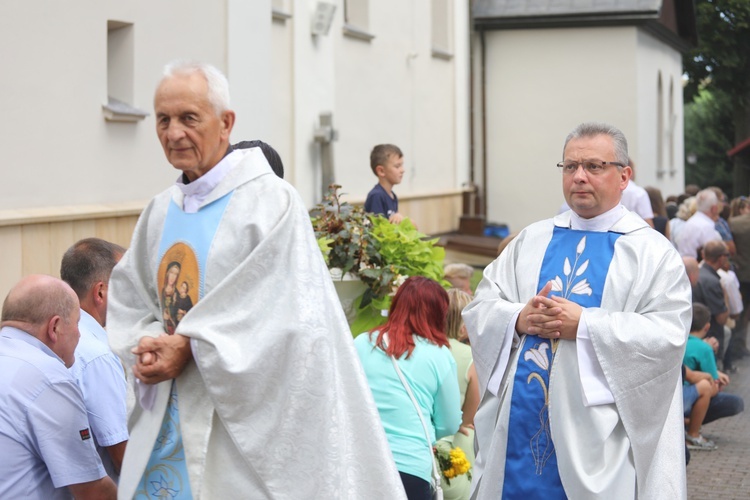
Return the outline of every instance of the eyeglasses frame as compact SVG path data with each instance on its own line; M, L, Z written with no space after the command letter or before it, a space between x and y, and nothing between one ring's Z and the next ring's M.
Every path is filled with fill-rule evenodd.
M587 174L591 173L585 168L584 163L595 163L600 164L604 167L608 165L613 165L619 168L623 168L627 165L619 162L609 161L600 161L587 160L576 162L576 169L568 173L572 174L577 171L579 167L583 168ZM564 168L566 162L560 162L556 164L556 165L564 175L567 173Z

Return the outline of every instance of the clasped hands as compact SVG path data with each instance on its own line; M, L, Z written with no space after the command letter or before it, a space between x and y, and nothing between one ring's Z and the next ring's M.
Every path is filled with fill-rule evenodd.
M173 379L179 376L193 356L189 338L179 334L170 335L164 334L158 337L142 337L137 346L130 351L136 356L136 362L132 370L137 379L148 384L155 384L167 380Z
M558 296L549 296L552 286L552 282L547 282L540 292L535 296L524 306L519 315L516 324L516 330L520 333L524 333L548 339L560 339L575 340L582 310L580 305Z

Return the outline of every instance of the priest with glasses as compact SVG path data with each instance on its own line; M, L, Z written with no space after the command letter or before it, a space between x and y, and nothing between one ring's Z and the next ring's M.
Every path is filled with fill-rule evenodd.
M474 300L463 312L469 334L483 398L475 419L477 451L471 498L591 498L686 498L686 487L680 367L691 319L691 291L681 258L669 241L620 204L621 194L631 177L626 138L617 128L602 123L583 123L567 135L560 167L564 197L571 210L525 228L485 271Z

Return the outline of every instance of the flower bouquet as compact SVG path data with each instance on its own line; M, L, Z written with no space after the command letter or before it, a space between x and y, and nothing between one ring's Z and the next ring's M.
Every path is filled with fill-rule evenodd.
M465 454L461 448L457 447L452 448L448 442L440 440L436 443L433 449L437 462L443 478L447 485L450 485L450 480L465 473L469 481L471 480L471 465L467 459Z
M365 213L364 208L341 201L340 186L333 184L323 202L310 210L311 220L317 241L331 274L339 279L346 276L359 278L366 287L363 294L355 300L356 317L349 324L354 335L367 331L385 322L381 311L389 309L392 297L400 284L409 276L424 276L435 280L444 285L443 272L444 249L436 245L438 239L429 239L415 228L409 219L405 219L399 224L392 224L383 216Z

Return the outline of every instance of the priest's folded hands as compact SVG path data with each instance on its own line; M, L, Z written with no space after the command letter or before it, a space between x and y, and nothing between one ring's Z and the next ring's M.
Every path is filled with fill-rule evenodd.
M532 297L519 314L515 329L520 333L524 333L550 339L558 339L575 340L582 309L580 305L558 296L549 296L552 286L552 282L548 282L536 296Z
M138 344L131 352L136 355L137 362L133 367L133 374L141 381L148 384L154 384L178 377L192 358L192 352L189 338L179 334L170 335L164 334L158 337L142 337Z

